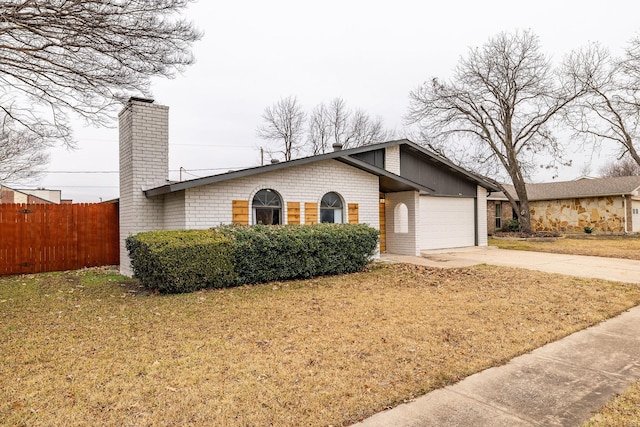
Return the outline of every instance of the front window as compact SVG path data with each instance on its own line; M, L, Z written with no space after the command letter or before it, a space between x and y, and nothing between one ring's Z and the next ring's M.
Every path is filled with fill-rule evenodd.
M280 196L274 191L270 189L265 189L257 192L253 199L252 205L253 215L253 224L276 225L281 224L282 202Z
M320 206L320 223L343 223L343 206L342 201L340 197L337 193L333 192L329 192L323 196Z
M496 203L495 206L495 226L496 230L502 229L501 228L501 210L502 204L500 203Z

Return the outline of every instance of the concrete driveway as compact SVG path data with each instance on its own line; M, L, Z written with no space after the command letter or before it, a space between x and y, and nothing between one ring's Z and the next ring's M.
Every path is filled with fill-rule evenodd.
M386 254L381 255L381 261L398 262L405 262L434 267L449 268L463 267L481 264L521 268L580 277L595 278L632 283L640 283L640 261L579 255L571 255L498 249L494 247L470 247L465 248L429 251L423 252L421 257Z

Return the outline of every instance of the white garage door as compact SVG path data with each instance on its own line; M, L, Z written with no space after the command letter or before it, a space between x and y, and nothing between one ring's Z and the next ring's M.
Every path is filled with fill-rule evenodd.
M632 203L632 224L633 232L640 232L640 201L633 200Z
M475 225L474 198L461 198L439 197L421 196L420 201L420 237L421 249L439 249L471 246L475 246Z

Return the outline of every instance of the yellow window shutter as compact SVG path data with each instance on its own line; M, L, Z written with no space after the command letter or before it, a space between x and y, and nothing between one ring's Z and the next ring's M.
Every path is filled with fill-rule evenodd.
M305 224L311 224L318 223L318 204L316 203L312 203L309 202L305 203Z
M300 216L300 203L298 202L287 202L287 223L290 224L300 224L301 217Z
M232 223L235 225L249 225L249 202L246 200L232 200Z
M358 204L356 203L349 203L348 206L348 217L349 223L359 223L359 217Z

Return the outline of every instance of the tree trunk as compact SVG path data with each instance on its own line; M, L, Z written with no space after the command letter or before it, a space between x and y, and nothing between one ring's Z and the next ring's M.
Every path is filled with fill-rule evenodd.
M519 202L519 206L514 208L516 211L521 227L521 231L525 233L531 233L531 223L529 205L528 195L526 189L524 181L520 179L513 179L513 184L515 188L517 196Z

